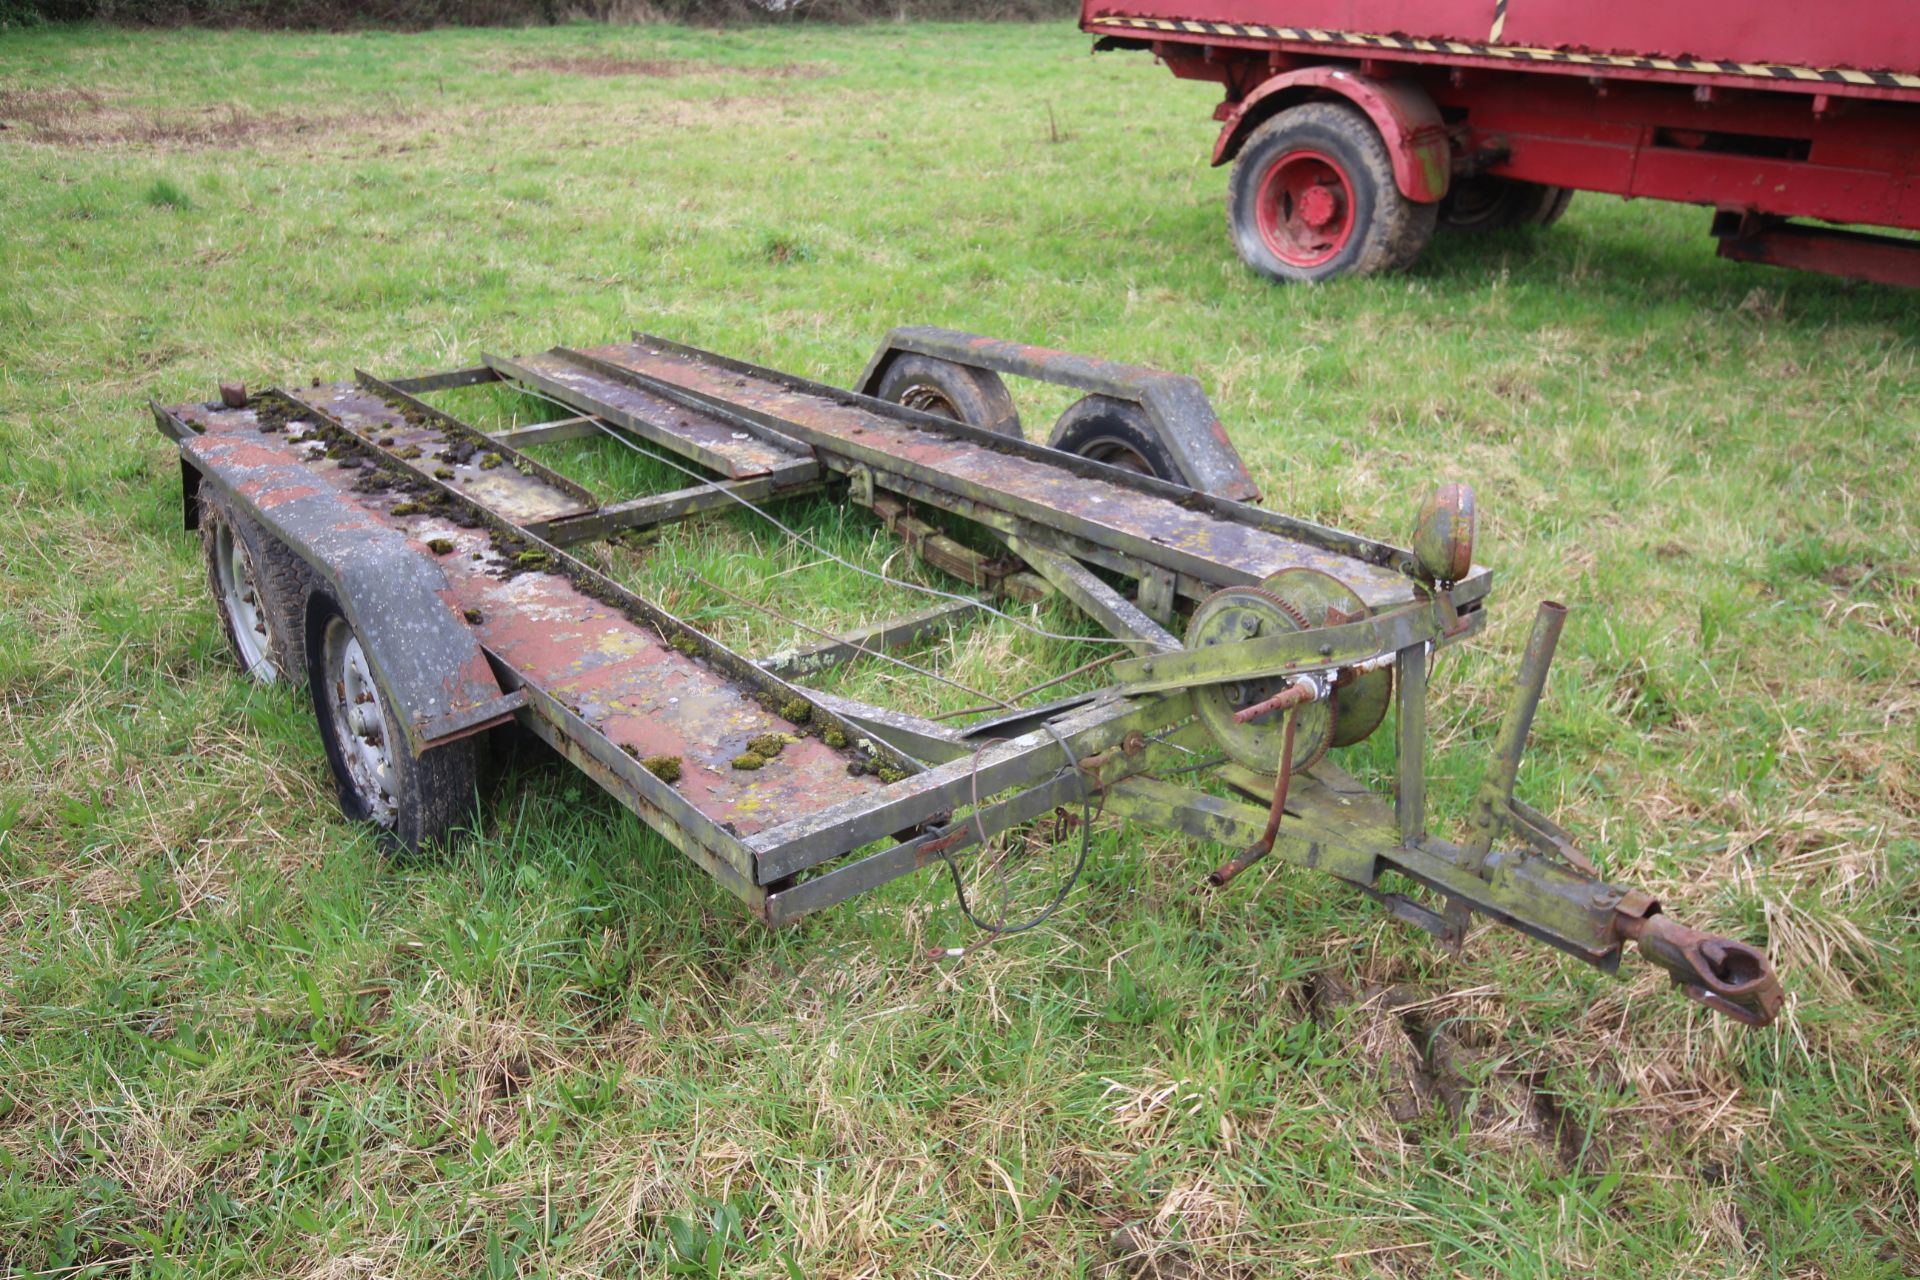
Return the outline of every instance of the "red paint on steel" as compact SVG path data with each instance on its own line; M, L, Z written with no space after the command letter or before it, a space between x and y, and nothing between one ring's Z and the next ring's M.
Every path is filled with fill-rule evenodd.
M1348 243L1354 231L1354 198L1351 182L1336 160L1317 150L1303 149L1281 154L1262 177L1257 193L1255 210L1257 229L1269 249L1282 260L1297 267L1314 267L1334 258Z
M1503 7L1490 0L1084 0L1083 24L1099 17L1125 16L1205 23L1238 24L1612 54L1783 63L1823 67L1920 71L1920 26L1903 0L1853 0L1845 4L1813 4L1803 0L1745 0L1738 4L1677 4L1669 0L1612 0L1603 6L1587 0L1511 0Z
M1763 227L1749 233L1724 235L1718 240L1717 254L1728 259L1813 271L1877 283L1920 289L1920 241L1846 231L1834 228L1788 225Z
M858 754L809 738L705 659L676 650L657 630L586 594L559 573L516 570L489 531L428 509L398 516L393 509L409 499L406 490L361 488L365 470L346 468L279 433L261 434L253 411L213 413L187 405L169 412L206 430L193 446L208 462L227 467L297 467L315 492L331 492L363 520L343 528L387 526L405 533L437 567L446 584L437 594L472 630L476 639L531 684L545 691L613 743L636 757L680 756L682 774L676 790L713 822L743 837L882 787L877 777L848 773ZM732 768L751 738L781 732L797 739L755 770ZM342 382L310 392L361 410L359 389ZM448 673L449 680L480 679L498 695L491 670L476 653L477 667ZM428 540L442 541L451 549L439 555L424 550ZM248 492L249 499L265 507L264 493ZM543 502L532 485L522 498Z

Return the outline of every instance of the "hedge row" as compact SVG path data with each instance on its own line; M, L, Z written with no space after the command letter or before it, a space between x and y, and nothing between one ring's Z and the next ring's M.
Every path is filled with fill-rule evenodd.
M96 21L132 25L174 26L181 25L318 28L387 26L417 28L445 25L528 25L583 19L614 22L670 21L709 24L761 21L860 21L908 19L1030 19L1068 16L1078 11L1077 0L0 0L0 26L47 21Z

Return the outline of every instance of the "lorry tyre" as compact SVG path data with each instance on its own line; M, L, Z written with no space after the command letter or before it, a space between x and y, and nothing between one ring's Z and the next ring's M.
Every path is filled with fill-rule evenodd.
M1526 226L1549 227L1565 213L1574 193L1572 189L1483 175L1454 181L1438 208L1439 225L1447 230L1474 233Z
M1278 281L1316 282L1344 275L1368 275L1407 267L1423 252L1434 230L1438 206L1409 200L1396 186L1387 146L1366 116L1353 106L1316 101L1279 112L1252 132L1235 161L1227 196L1229 232L1240 255L1249 266Z
M1541 196L1529 218L1530 224L1545 228L1552 226L1565 214L1575 194L1574 189L1562 187L1543 187Z
M477 740L470 736L432 748L414 758L354 628L334 600L316 593L308 610L306 633L309 683L319 730L345 816L374 825L383 844L406 853L440 846L471 820L476 796Z
M1017 409L1002 379L992 371L920 354L901 354L889 363L875 392L877 398L961 422L994 433L1020 437L1022 431Z
M303 620L311 574L306 565L285 546L225 497L203 488L200 499L199 525L211 591L230 650L247 677L261 684L283 682L298 685L306 676L303 649Z
M1110 396L1091 393L1076 402L1061 415L1049 438L1048 447L1094 461L1177 484L1186 484L1170 449L1161 439L1148 415L1139 405Z

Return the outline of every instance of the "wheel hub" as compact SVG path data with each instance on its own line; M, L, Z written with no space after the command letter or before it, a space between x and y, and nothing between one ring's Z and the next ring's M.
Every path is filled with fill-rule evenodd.
M1263 175L1255 204L1257 228L1268 249L1292 267L1313 267L1331 260L1345 248L1355 232L1354 192L1344 168L1330 156L1317 150L1303 149L1280 155Z
M1145 476L1155 476L1155 472L1145 457L1125 442L1103 440L1094 442L1088 446L1082 455L1094 461Z
M941 389L925 384L913 384L900 393L898 402L905 407L960 421L962 415L948 396Z
M1307 225L1317 230L1325 229L1338 215L1339 205L1335 195L1327 187L1316 185L1309 188L1298 197L1297 215Z
M398 818L397 778L382 698L362 645L344 621L336 621L327 636L327 684L333 727L351 788L367 810L367 818L381 827L392 827Z
M249 677L263 683L273 680L275 674L271 638L251 556L243 540L235 534L231 526L222 521L216 535L215 562L222 599L238 654Z

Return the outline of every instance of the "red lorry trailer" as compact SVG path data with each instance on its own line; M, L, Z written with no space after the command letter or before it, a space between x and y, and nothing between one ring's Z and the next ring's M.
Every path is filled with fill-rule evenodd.
M1771 0L1692 5L1663 0L1083 0L1082 25L1103 49L1149 49L1179 77L1215 81L1225 87L1214 164L1233 163L1227 206L1232 240L1248 264L1274 279L1303 282L1407 267L1439 227L1469 230L1554 222L1577 189L1709 205L1720 256L1901 285L1920 285L1920 241L1824 224L1920 229L1920 26L1909 3L1876 0L1827 5Z

